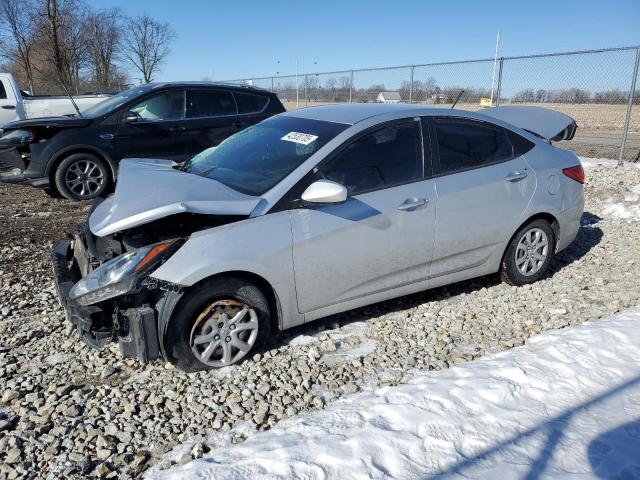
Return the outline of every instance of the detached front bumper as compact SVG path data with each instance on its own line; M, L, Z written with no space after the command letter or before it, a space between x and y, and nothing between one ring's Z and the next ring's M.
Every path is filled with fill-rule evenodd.
M123 356L137 359L144 363L161 356L158 334L158 324L156 311L149 306L133 307L118 304L118 299L91 306L82 306L70 298L69 293L74 284L81 279L80 271L73 255L73 240L62 240L53 245L52 260L54 276L59 299L65 311L66 318L75 328L86 344L93 348L102 349L110 342L117 341Z
M20 184L27 184L38 187L46 187L49 183L49 179L45 176L44 172L35 171L29 171L33 168L39 171L39 167L32 165L30 168L26 158L20 151L18 147L12 146L0 148L0 182Z

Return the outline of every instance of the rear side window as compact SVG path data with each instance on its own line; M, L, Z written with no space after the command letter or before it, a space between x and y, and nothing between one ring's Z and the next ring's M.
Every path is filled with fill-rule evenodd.
M459 118L435 118L434 122L439 152L439 173L443 174L476 168L505 161L514 158L514 150L508 131L500 127L489 123Z
M7 99L7 96L5 88L2 81L0 81L0 99Z
M238 93L234 93L237 102L238 108L238 113L243 114L259 112L263 110L268 102L268 98L264 96L252 94Z
M345 186L350 195L413 181L422 177L422 158L420 152L420 136L417 122L413 121L386 127L365 135L351 144L334 159L320 169L318 173L319 177L337 182Z
M236 113L235 103L232 95L230 92L211 90L192 90L187 93L187 118L211 117L227 115L232 115Z

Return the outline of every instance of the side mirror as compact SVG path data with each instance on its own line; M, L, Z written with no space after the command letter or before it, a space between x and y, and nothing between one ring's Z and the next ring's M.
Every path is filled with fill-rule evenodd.
M140 120L140 115L135 112L131 111L127 111L129 112L126 112L123 118L124 123L128 124L133 123L134 123Z
M303 201L311 203L326 204L333 204L345 202L347 199L348 193L346 187L336 182L328 180L317 180L307 187L301 197Z

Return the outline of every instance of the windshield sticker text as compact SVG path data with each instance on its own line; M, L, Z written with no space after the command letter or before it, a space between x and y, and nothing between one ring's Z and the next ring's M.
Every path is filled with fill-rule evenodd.
M281 140L292 142L304 145L308 145L314 141L318 138L318 136L304 133L296 132L290 132L281 138Z

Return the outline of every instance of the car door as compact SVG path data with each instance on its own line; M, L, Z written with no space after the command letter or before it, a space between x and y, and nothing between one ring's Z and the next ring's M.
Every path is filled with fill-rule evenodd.
M513 146L516 134L489 122L450 116L452 117L436 117L430 120L435 157L434 167L435 181L438 197L436 208L436 232L433 256L430 269L430 276L435 277L479 266L486 262L499 246L503 245L518 224L533 195L536 185L535 173L529 166L524 155Z
M119 118L113 134L102 133L100 138L107 138L112 135L111 142L113 155L117 160L128 157L143 158L147 157L183 161L189 158L191 151L189 138L186 132L185 105L185 91L181 89L172 89L155 93L119 112ZM126 117L129 112L133 112L138 116L137 120L127 123Z
M17 119L17 102L10 85L5 86L3 80L0 78L0 130L5 124Z
M424 164L422 158L422 138L419 121L410 119L386 125L366 133L353 141L325 164L315 169L314 178L332 180L344 185L349 193L347 201L336 205L312 206L291 210L295 280L299 311L304 313L396 287L407 285L426 279L433 242L435 188L433 180L424 176Z
M204 88L187 89L187 117L189 121L186 132L189 139L190 153L194 155L206 149L217 145L230 136L238 131L236 124L237 111L235 101L231 92L222 89Z

